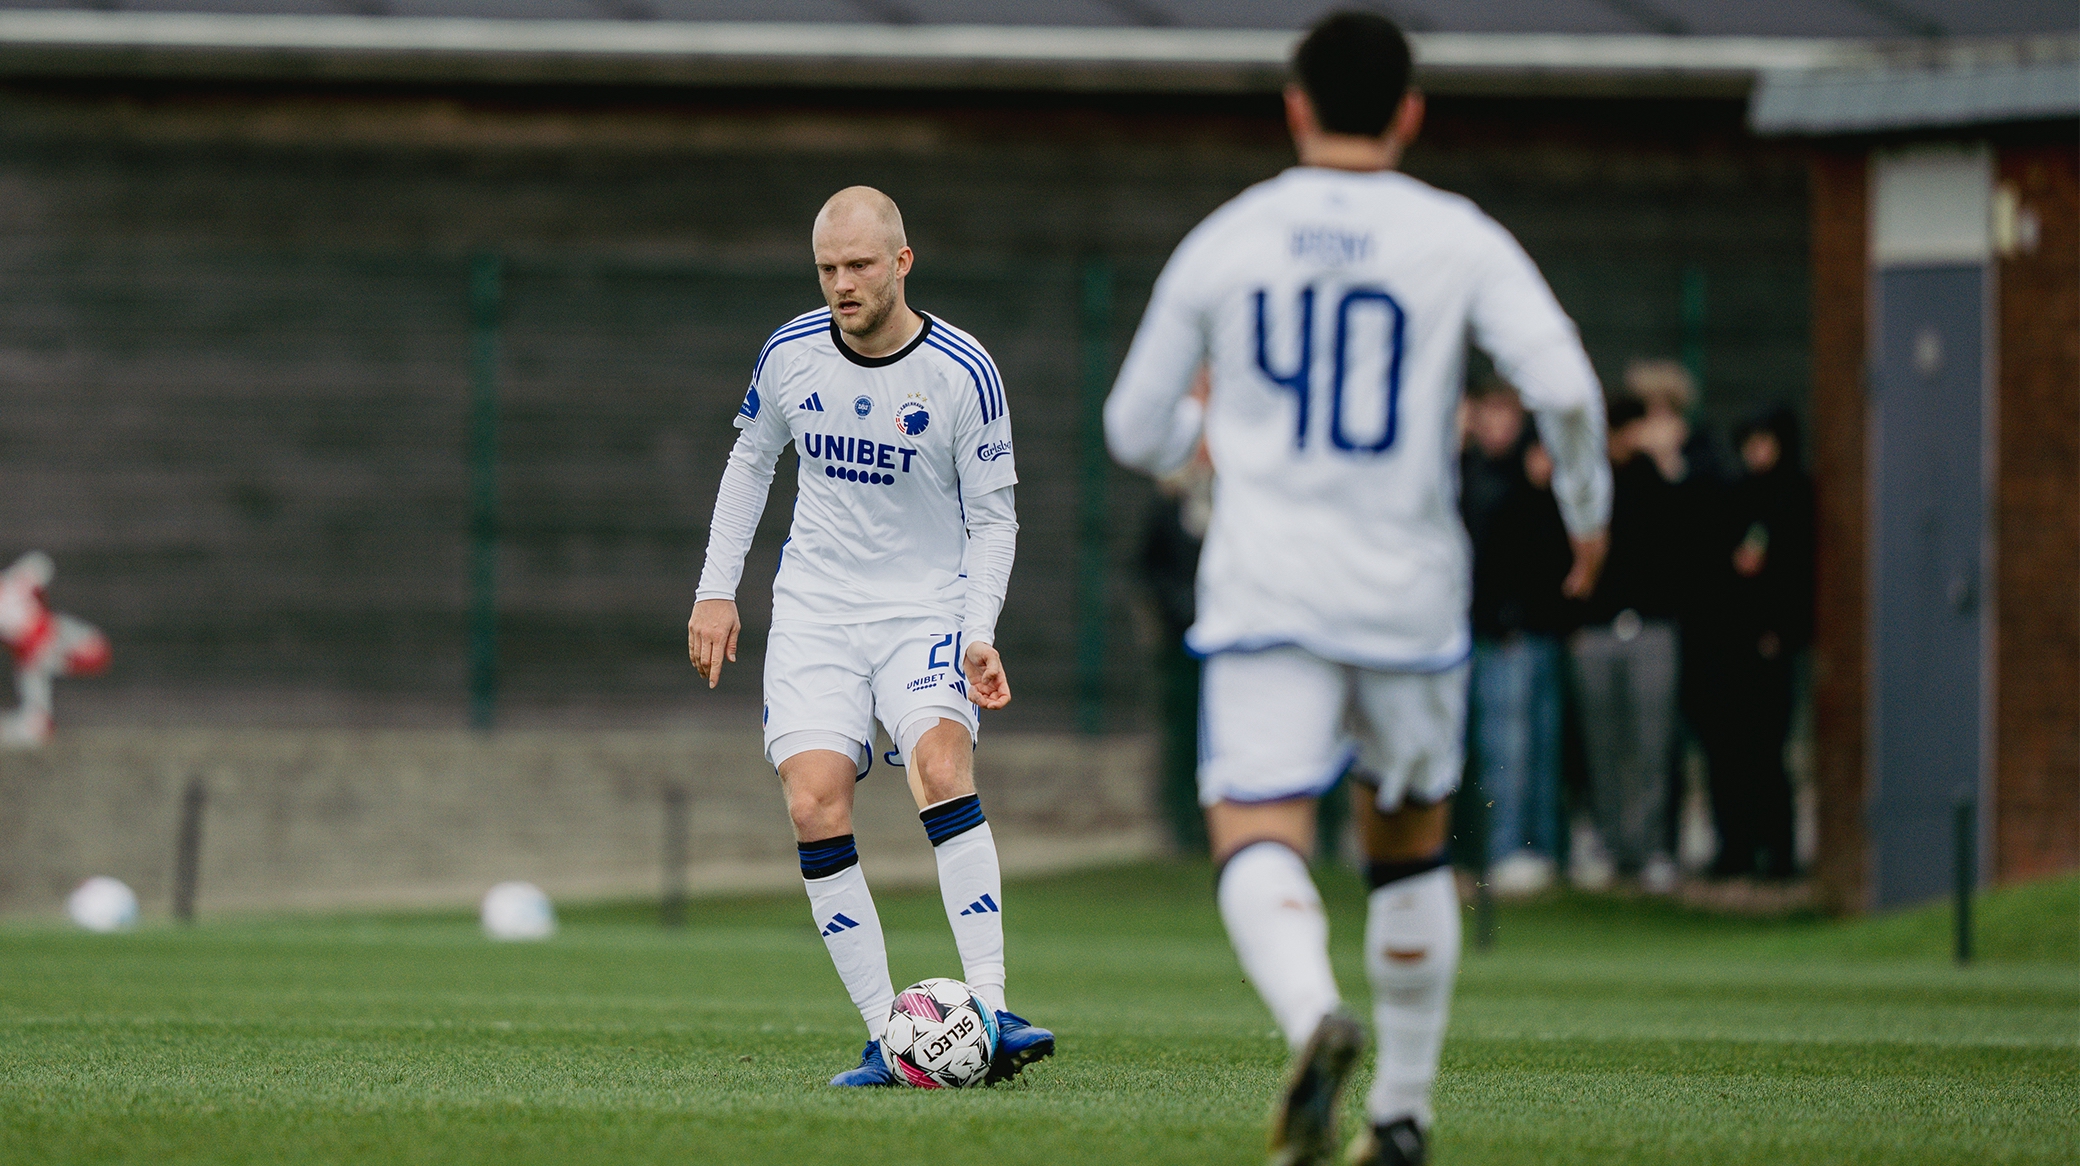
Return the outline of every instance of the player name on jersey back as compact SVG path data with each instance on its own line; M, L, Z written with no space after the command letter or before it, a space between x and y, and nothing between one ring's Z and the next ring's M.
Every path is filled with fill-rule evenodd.
M1202 654L1292 644L1331 659L1392 669L1449 667L1468 653L1469 552L1457 510L1456 418L1469 333L1507 374L1538 375L1561 348L1586 371L1573 327L1513 238L1469 202L1394 172L1358 173L1301 167L1251 188L1211 215L1180 244L1158 283L1106 414L1115 448L1144 449L1143 467L1159 471L1156 433L1171 423L1193 369L1205 362L1213 383L1203 431L1217 475L1216 502L1199 572L1199 615L1188 642Z

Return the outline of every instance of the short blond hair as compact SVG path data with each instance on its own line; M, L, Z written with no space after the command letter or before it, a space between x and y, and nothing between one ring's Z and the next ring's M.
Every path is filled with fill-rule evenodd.
M863 185L855 185L843 189L830 196L817 215L814 232L820 232L825 225L843 219L862 216L870 220L888 244L888 253L892 255L907 247L907 235L899 208L890 197L878 189Z
M1678 412L1687 412L1696 402L1697 388L1695 379L1689 370L1679 362L1663 358L1636 358L1628 364L1624 376L1625 390L1646 404L1664 404Z

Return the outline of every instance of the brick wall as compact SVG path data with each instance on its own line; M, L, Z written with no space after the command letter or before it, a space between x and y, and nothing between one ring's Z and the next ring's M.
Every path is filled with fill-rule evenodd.
M1999 382L1999 465L1995 504L1998 535L1998 580L1994 862L1996 878L2012 881L2080 867L2080 234L2080 153L2068 139L2057 145L2004 147L1999 154L1999 181L2019 194L2020 204L2040 224L2037 245L2000 260L1998 276Z
M1813 661L1815 742L1814 765L1819 798L1819 839L1815 874L1822 900L1837 910L1856 910L1865 900L1868 872L1863 820L1867 785L1867 488L1864 367L1866 340L1868 191L1866 156L1861 149L1815 152L1811 161L1812 229L1813 458L1817 500L1816 630Z

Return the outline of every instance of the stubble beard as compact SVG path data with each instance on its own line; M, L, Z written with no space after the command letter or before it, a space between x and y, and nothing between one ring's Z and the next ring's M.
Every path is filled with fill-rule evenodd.
M840 330L851 336L860 337L871 335L886 323L896 302L895 280L891 279L884 285L870 290L863 288L856 294L862 310L849 321L840 315L836 317Z

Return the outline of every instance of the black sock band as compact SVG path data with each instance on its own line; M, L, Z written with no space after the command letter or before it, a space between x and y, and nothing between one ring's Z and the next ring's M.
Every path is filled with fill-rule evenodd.
M811 842L798 842L798 852L803 878L812 880L828 877L858 864L854 834L845 835Z
M919 816L932 845L937 846L948 840L982 825L986 820L979 803L979 795L971 793L919 811Z
M1423 859L1387 862L1369 861L1366 867L1366 880L1370 890L1377 890L1391 883L1416 876L1447 865L1449 861L1449 848L1441 848L1435 854Z
M1217 889L1229 863L1246 851L1260 845L1275 845L1293 852L1299 857L1305 866L1308 856L1295 849L1288 843L1278 839L1260 838L1245 842L1233 850L1218 862L1214 871L1214 882Z

